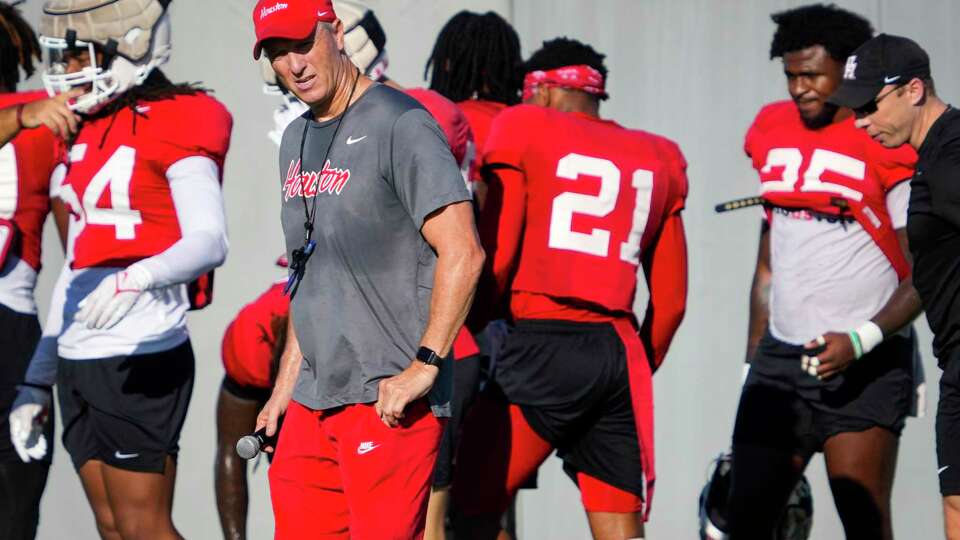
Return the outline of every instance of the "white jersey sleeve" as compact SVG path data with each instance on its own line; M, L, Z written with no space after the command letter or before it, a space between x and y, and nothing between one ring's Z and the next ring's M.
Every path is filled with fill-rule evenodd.
M908 210L910 195L910 181L903 181L897 185L886 194L886 206L894 229L900 229L906 227Z
M169 167L166 174L170 184L171 193L181 231L181 239L160 254L135 263L146 270L151 278L150 289L188 282L222 264L226 257L228 249L225 214L217 164L208 157L193 156L180 160Z

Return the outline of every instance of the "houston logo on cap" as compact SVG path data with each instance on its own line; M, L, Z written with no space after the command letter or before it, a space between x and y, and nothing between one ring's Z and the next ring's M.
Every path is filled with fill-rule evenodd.
M853 80L856 78L855 73L857 66L857 55L852 55L848 57L845 65L843 77L844 79Z
M260 14L260 20L274 13L287 8L289 4L279 2L273 6L269 7L262 7Z

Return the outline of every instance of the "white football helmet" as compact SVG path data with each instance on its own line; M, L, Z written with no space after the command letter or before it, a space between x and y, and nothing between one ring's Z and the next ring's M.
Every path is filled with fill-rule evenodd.
M349 0L334 0L333 4L335 12L344 25L344 33L345 51L353 63L366 75L374 80L379 80L384 76L389 63L385 47L386 41L386 36L384 31L373 11L361 3Z
M165 8L171 0L49 0L44 6L40 26L40 44L47 51L49 64L42 77L47 92L52 96L78 87L83 88L89 87L89 91L77 99L70 107L81 114L94 112L132 87L143 84L152 70L168 61L171 49L170 20ZM67 73L66 51L87 48L90 58L90 65L75 73ZM102 66L97 57L97 52L102 53Z

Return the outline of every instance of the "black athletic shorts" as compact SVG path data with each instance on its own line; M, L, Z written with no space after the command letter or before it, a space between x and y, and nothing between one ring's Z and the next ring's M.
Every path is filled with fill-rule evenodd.
M157 353L116 357L98 360L60 360L58 366L58 395L64 427L63 442L77 470L89 460L95 459L124 470L163 473L167 455L177 458L180 434L190 401L194 378L194 356L189 340L175 348Z
M567 474L574 478L580 471L620 489L639 495L644 493L644 480L630 390L625 348L613 326L606 323L587 323L547 320L527 320L517 322L516 327L506 340L493 377L509 402L519 405L526 420L537 434L557 448Z
M272 387L261 387L241 384L227 374L225 374L222 383L222 388L227 392L238 399L261 402L265 404L271 396L272 392Z
M802 371L801 364L802 347L781 342L768 333L762 339L742 391L733 436L733 445L749 445L773 448L807 456L822 450L825 440L839 433L863 431L877 426L885 428L899 436L911 409L914 397L914 337L892 336L842 373L824 382Z
M436 461L433 482L433 487L440 488L451 486L453 478L453 471L455 464L455 454L465 413L476 399L480 380L482 355L474 355L454 361L453 381L454 391L451 406L451 416L445 425Z
M0 463L22 463L14 449L9 434L9 412L17 393L16 385L22 383L28 366L41 335L41 329L36 315L19 313L0 304ZM53 452L52 447L53 438L54 414L51 409L45 431L49 451L43 460L49 463Z
M938 475L941 493L943 496L960 495L960 350L947 354L943 354L939 362L943 370L939 385L940 391L936 419L936 438L938 465Z

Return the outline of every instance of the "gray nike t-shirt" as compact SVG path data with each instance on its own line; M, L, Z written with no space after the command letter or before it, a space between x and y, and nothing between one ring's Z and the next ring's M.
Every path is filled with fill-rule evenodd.
M293 399L314 410L377 401L379 380L398 374L410 365L427 324L437 256L419 232L427 216L446 205L471 199L459 169L435 120L419 103L398 90L375 84L346 111L326 162L322 162L339 120L315 122L309 112L286 127L280 149L280 169L282 192L282 222L288 254L304 245L305 208L316 208L313 238L317 243L291 305L291 314L304 358ZM448 416L453 362L446 362L429 397L435 415Z

